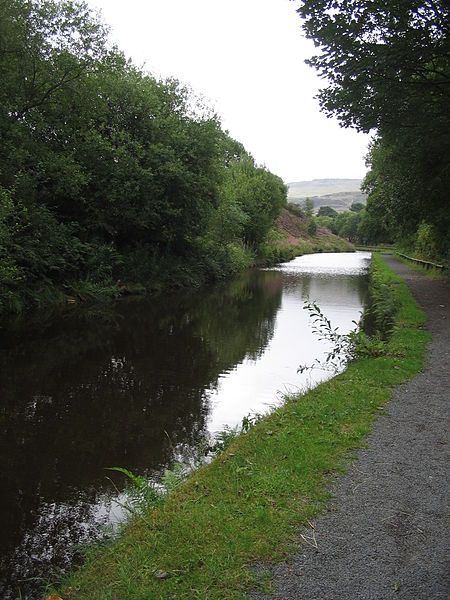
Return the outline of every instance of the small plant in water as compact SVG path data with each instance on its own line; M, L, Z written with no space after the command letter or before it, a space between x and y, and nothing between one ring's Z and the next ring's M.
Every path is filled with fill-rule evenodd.
M106 470L116 471L123 474L128 478L129 484L126 489L126 502L118 504L134 515L142 516L144 509L155 508L162 502L167 495L173 492L188 475L188 471L183 463L178 463L171 469L166 469L161 478L160 483L142 476L134 473L126 468L118 467L111 467Z
M122 467L110 467L106 470L118 472L126 476L129 483L125 491L126 498L125 502L115 501L124 509L136 516L143 518L145 510L155 508L184 481L191 472L212 457L216 456L225 450L238 435L248 432L264 415L256 413L246 415L242 420L241 425L233 428L227 426L215 436L213 443L208 445L207 451L203 452L203 460L198 460L195 465L190 467L182 462L176 463L172 469L166 469L158 481L150 479L134 473L130 470Z
M302 373L317 368L324 370L330 370L336 373L342 370L351 361L364 356L380 356L386 354L386 343L377 336L370 336L360 329L359 330L357 321L352 321L355 325L355 329L346 334L342 334L338 332L338 327L333 328L331 322L322 312L316 302L311 302L305 301L304 310L307 310L313 320L313 332L319 336L319 340L323 340L331 343L331 349L324 360L317 359L310 365L302 365L298 368L298 372Z
M256 413L251 413L243 417L241 424L234 427L227 426L221 431L216 434L213 442L209 448L210 454L214 456L219 454L228 448L232 441L242 433L246 433L259 421L263 418L263 415Z

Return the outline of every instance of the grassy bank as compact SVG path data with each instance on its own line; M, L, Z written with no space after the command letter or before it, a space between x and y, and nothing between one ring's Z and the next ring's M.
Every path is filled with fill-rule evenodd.
M390 296L389 305L397 308L393 330L383 355L358 359L345 372L305 394L290 399L280 408L238 438L211 464L202 468L170 495L160 509L147 511L126 525L117 541L88 550L85 566L64 582L60 595L66 600L74 598L135 600L140 599L244 599L249 588L269 585L250 568L257 561L282 559L298 545L297 528L312 519L325 505L328 498L326 487L330 474L341 471L351 455L351 451L362 444L374 418L392 394L392 388L420 370L429 336L422 328L425 316L413 299L405 284L386 267L380 256L375 256L373 280L377 289Z
M358 245L355 246L356 250L365 251L376 252L380 252L384 254L390 254L394 253L395 249L393 246L379 245L373 246L369 245L365 246L356 244Z
M336 236L330 236L328 237L312 237L308 239L298 239L293 243L282 237L271 240L262 247L260 256L256 260L256 265L261 266L269 266L281 262L286 262L296 257L308 254L328 252L352 252L355 250L354 246L345 240Z
M282 233L274 231L268 241L261 245L257 252L247 249L237 244L228 246L220 252L199 254L182 260L171 257L148 264L148 257L142 255L138 268L134 265L124 269L119 278L110 278L100 283L88 280L70 280L58 286L41 283L37 288L27 288L3 295L0 289L0 327L5 318L19 320L44 310L57 311L67 306L80 305L98 305L111 303L123 296L156 294L169 290L195 288L232 277L241 272L253 267L269 266L290 260L297 256L319 252L347 252L353 250L353 246L341 238L331 239L317 237L305 240L299 240L296 244L284 245L279 241L284 239Z

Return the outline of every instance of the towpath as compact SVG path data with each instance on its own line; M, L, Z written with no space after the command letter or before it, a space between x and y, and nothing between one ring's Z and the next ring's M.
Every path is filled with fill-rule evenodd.
M314 531L317 548L302 543L298 554L288 563L271 568L274 585L272 595L254 594L254 600L446 600L449 596L448 573L449 545L448 490L449 440L448 436L450 389L450 285L444 281L433 280L388 256L386 261L407 283L416 299L428 315L427 327L432 333L432 341L424 371L397 388L385 414L377 419L365 449L360 450L346 474L335 481L332 488L333 499L327 511L316 520Z

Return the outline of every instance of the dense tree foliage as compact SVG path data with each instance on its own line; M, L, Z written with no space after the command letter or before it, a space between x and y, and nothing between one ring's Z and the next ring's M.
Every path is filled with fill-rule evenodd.
M322 216L329 217L333 217L337 216L337 211L331 207L329 206L320 206L318 210L317 216L321 217Z
M354 243L365 245L384 243L392 243L392 239L388 227L383 223L382 216L375 213L368 207L367 209L363 204L360 210L348 210L340 212L333 211L336 214L324 215L318 214L316 220L318 225L329 229L333 233Z
M307 36L314 40L320 52L309 61L328 82L328 86L319 93L320 106L328 114L337 116L343 125L376 133L368 158L369 173L364 186L369 193L367 212L371 219L376 239L385 231L390 236L412 242L423 222L433 240L433 253L445 254L448 250L449 212L447 206L450 160L450 25L449 4L443 0L399 0L393 3L378 0L302 0L299 10ZM377 219L380 227L374 227Z
M247 264L267 234L286 199L286 190L281 180L256 164L246 150L223 131L217 117L176 80L160 81L133 66L118 49L109 45L107 29L85 3L77 0L2 0L0 7L0 247L0 312L38 300L58 289L117 292L116 280L140 281L151 286L164 279L175 283L192 282L229 273Z

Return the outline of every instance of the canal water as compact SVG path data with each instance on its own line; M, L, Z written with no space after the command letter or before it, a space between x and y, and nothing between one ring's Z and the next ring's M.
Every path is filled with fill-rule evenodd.
M56 578L77 560L77 548L83 543L110 535L114 525L124 519L123 501L124 475L105 470L114 465L152 478L226 427L239 425L247 414L267 412L289 393L298 392L330 376L329 372L318 369L300 375L298 367L325 357L329 347L313 333L308 312L303 309L305 301L316 301L332 325L344 333L352 329L364 306L370 253L356 253L306 255L273 268L248 272L231 281L192 292L181 292L150 299L127 298L106 309L91 308L77 309L57 318L41 317L35 322L2 332L0 354L0 596L4 598L37 598L44 582Z

